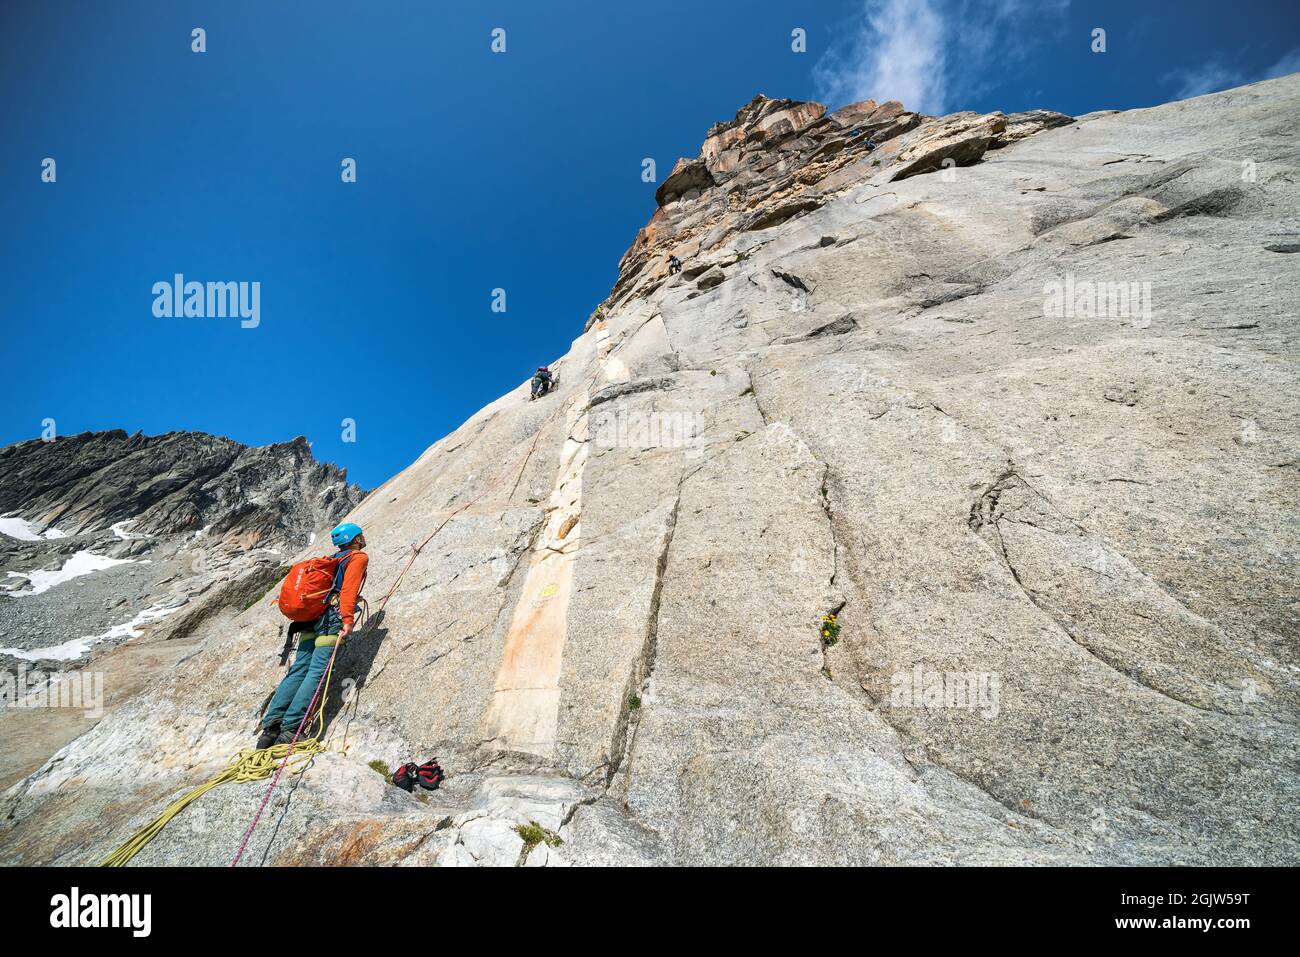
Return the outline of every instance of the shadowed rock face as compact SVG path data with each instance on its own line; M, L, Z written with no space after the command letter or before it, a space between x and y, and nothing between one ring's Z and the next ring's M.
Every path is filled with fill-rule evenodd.
M119 521L131 521L132 534L173 534L209 529L213 535L238 535L255 544L301 544L307 533L330 519L345 514L361 500L361 489L347 484L344 470L314 461L306 438L253 449L223 437L187 431L149 437L116 430L62 437L49 442L34 440L0 449L0 513L22 513L42 525L55 526L70 534L105 530Z
M405 578L385 610L340 652L339 674L356 684L329 699L330 748L254 836L248 860L269 862L558 865L566 863L1289 863L1300 853L1297 612L1297 287L1298 195L1300 78L1290 77L1144 111L1095 114L1073 123L995 115L922 118L870 150L826 144L869 121L894 130L902 107L860 104L826 117L817 106L759 99L711 132L700 161L715 184L666 202L626 256L613 297L561 361L559 391L530 403L526 383L484 409L352 511L370 538L372 595ZM0 857L8 861L94 862L247 743L277 672L275 613L257 605L192 633L199 645L170 680L134 697L3 797ZM205 794L202 833L178 820L137 859L149 863L228 863L263 791L230 785ZM365 762L423 760L436 753L450 777L424 800L389 787ZM682 274L658 276L659 256L678 248ZM839 166L807 184L817 151ZM837 614L838 640L823 641L820 620ZM410 546L442 528L412 562Z

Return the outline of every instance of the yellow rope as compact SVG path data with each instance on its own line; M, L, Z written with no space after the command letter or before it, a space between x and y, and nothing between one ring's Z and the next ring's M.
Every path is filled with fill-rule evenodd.
M316 732L310 738L301 738L292 745L283 744L260 750L243 748L218 775L172 803L152 822L139 830L104 860L101 866L110 867L124 866L157 836L169 822L188 806L213 788L229 782L242 783L264 780L272 776L280 762L292 753L288 767L292 773L301 774L315 757L326 750L318 737L324 729L323 714L333 667L332 659L325 677L322 697L312 722L317 724Z

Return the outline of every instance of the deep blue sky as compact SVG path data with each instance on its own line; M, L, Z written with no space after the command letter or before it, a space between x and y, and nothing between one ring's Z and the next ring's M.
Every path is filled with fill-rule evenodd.
M729 117L757 92L802 99L900 96L927 110L1051 108L1072 113L1141 106L1300 68L1300 4L1242 1L1221 3L861 2L629 3L519 2L86 2L6 0L0 7L0 280L5 377L0 415L0 445L37 436L48 416L63 434L93 429L204 430L256 445L307 434L318 457L347 467L352 479L373 488L540 364L561 356L616 277L617 260L653 210L655 184L641 182L641 160L654 157L662 179L679 155L694 156L710 123ZM235 319L155 319L151 286L177 272L191 279L261 281L261 325L243 330ZM340 182L342 157L358 160L358 183ZM190 30L206 28L208 52L192 54ZM493 27L507 30L507 53L489 51ZM1092 28L1106 28L1107 53L1090 52ZM57 160L57 183L40 182L43 158ZM341 442L342 418L357 420L357 442ZM808 52L790 51L794 27L806 29ZM489 309L495 287L507 290L507 313Z

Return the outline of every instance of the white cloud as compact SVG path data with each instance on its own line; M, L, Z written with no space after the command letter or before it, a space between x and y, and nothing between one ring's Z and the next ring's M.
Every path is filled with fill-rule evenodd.
M861 15L838 42L833 44L814 66L813 77L820 98L833 107L872 97L879 102L897 98L909 109L932 114L943 113L950 105L955 88L968 97L977 93L989 67L1022 56L1040 35L1043 18L1054 18L1064 11L1069 1L991 0L863 0ZM1032 15L1037 26L1033 29L1021 29Z
M1224 64L1219 56L1194 67L1171 71L1162 78L1166 84L1178 83L1172 98L1179 100L1225 90L1233 87L1300 72L1300 46L1287 52L1268 68L1258 74L1252 75Z
M910 3L905 0L870 0L864 6L863 19L847 44L828 51L814 66L814 80L823 99L835 105L873 97L879 101L898 99L911 109L934 112L941 109L945 93L944 28L942 18L928 0Z
M1289 51L1285 54L1264 73L1263 79L1270 79L1288 75L1294 73L1300 72L1300 46Z
M1173 71L1165 76L1165 83L1176 82L1180 84L1173 95L1173 99L1185 99L1223 90L1246 82L1242 74L1225 66L1219 60L1211 60L1193 68Z

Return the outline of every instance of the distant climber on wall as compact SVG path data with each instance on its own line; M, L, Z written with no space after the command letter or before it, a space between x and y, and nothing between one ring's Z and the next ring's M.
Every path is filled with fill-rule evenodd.
M323 599L324 609L319 617L309 621L295 621L290 628L290 635L299 634L297 652L287 673L278 686L263 717L256 747L260 749L291 742L306 718L337 643L343 642L353 630L358 601L364 584L368 563L363 530L355 523L342 523L331 532L331 540L339 552L328 558L314 559L294 567L284 587L292 591L293 583L333 562L332 578L323 594L307 595L308 600ZM281 610L286 608L286 592L281 590ZM307 568L302 575L297 574L300 567Z
M668 262L668 269L669 275L680 273L682 266L680 259L674 255L670 255Z
M554 377L547 367L543 366L538 368L532 379L532 388L530 400L534 400L549 393L554 387L555 383Z

